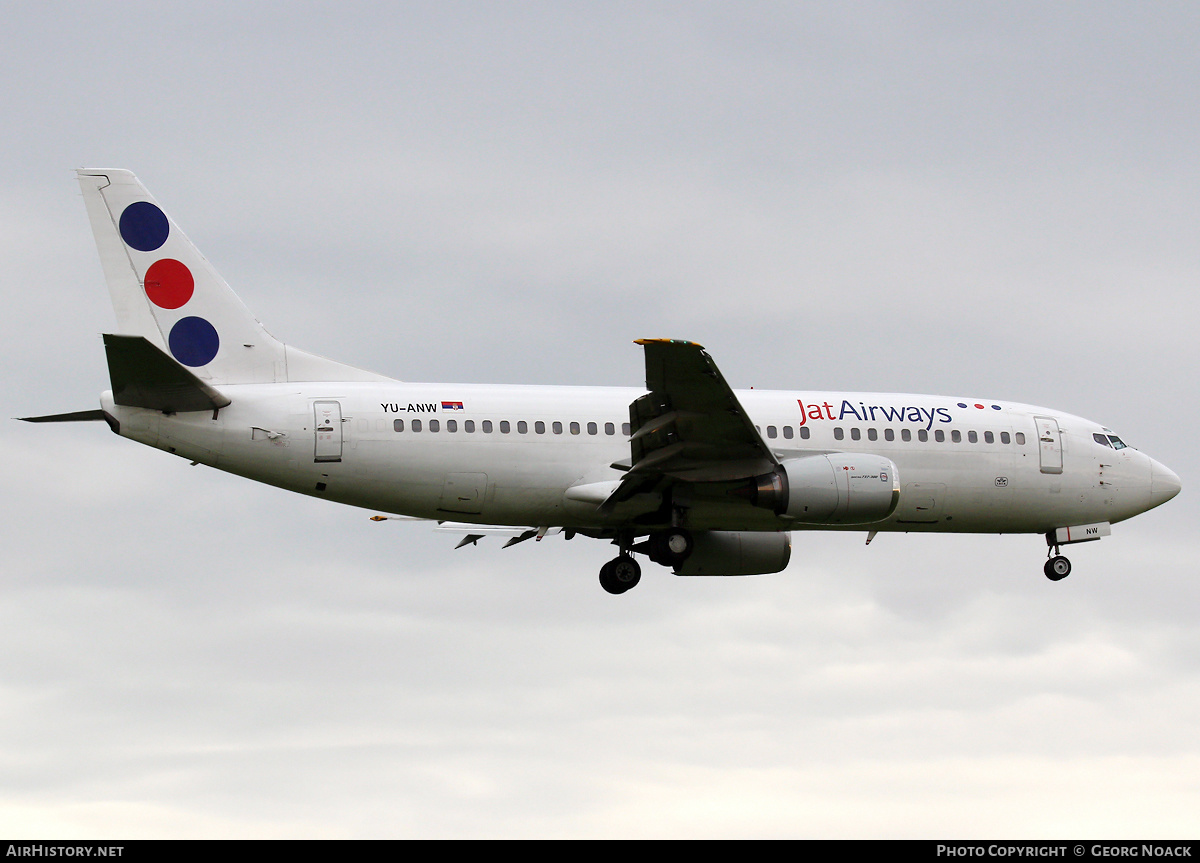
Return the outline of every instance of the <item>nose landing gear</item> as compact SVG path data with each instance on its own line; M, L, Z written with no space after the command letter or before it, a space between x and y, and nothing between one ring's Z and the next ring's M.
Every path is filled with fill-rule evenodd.
M1050 531L1045 536L1048 549L1047 554L1048 558L1043 569L1045 576L1052 581L1059 581L1065 578L1070 574L1072 567L1070 561L1060 553L1060 543L1055 531Z
M1070 574L1072 567L1070 562L1065 556L1059 555L1054 555L1047 560L1044 566L1044 573L1049 580L1056 581L1062 580Z
M1095 541L1111 534L1111 525L1107 522L1094 523L1057 528L1046 533L1045 540L1048 547L1048 559L1044 567L1044 573L1049 580L1058 581L1064 579L1071 573L1071 564L1067 558L1061 555L1060 550L1061 545Z

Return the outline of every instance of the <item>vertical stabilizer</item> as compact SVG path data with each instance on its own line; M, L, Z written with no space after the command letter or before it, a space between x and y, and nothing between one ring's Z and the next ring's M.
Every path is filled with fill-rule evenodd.
M82 169L78 174L121 334L142 337L206 382L230 384L281 382L292 380L382 380L386 378L291 348L271 336L132 173L122 169Z

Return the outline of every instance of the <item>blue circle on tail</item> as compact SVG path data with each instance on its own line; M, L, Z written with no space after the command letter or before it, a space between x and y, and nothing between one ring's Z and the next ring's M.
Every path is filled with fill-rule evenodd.
M169 223L163 211L153 203L143 201L130 204L122 213L119 222L119 229L122 239L132 248L142 251L152 251L161 247L165 242L169 233Z
M219 348L219 336L212 324L202 317L191 316L180 319L172 328L168 338L168 344L172 355L185 366L194 367L206 365L216 356Z

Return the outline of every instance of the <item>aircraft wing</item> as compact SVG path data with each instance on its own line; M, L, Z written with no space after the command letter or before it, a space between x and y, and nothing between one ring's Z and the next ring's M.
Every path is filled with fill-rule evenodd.
M509 525L490 525L460 522L443 521L439 520L434 530L464 536L455 548L460 548L468 544L475 545L479 540L489 536L510 537L504 548L531 539L540 540L546 536L556 535L563 532L563 528L559 526L550 526L536 527ZM371 517L372 521L381 522L393 520L402 521L431 521L423 517L389 515L376 515Z
M475 523L439 522L436 531L463 535L463 539L457 544L456 549L468 544L473 545L487 536L505 536L510 538L504 548L529 539L541 540L544 536L557 534L563 531L561 527L530 527L474 524Z
M742 480L767 473L778 463L715 364L701 345L686 341L662 339L641 339L636 342L645 348L647 394L636 399L630 406L631 431L631 460L620 486L605 503L606 507L658 485L663 478L691 482L717 482Z

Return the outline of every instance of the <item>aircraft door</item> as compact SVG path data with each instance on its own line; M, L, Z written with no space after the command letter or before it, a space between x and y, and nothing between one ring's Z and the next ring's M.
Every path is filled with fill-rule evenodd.
M1053 474L1062 474L1063 468L1061 433L1057 422L1054 418L1041 417L1035 417L1039 445L1040 467L1042 473Z
M314 462L338 462L342 460L343 439L341 405L336 401L315 401L314 406L315 452Z

